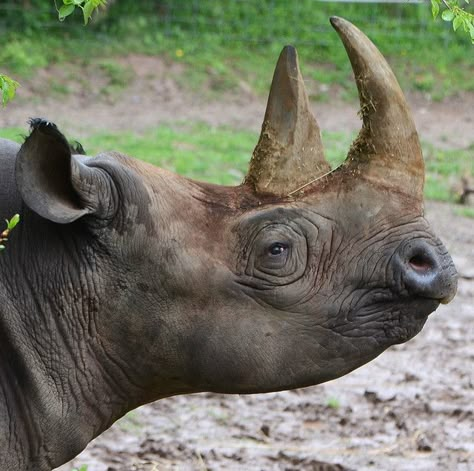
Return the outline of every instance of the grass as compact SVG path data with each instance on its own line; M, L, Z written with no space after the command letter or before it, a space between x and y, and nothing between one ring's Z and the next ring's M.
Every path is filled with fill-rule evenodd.
M341 407L341 404L339 399L335 397L329 397L326 401L326 405L327 407L332 409L337 410Z
M462 176L468 175L474 177L474 147L462 150L443 150L435 148L430 145L424 145L424 153L426 168L425 196L429 199L456 202L457 197L454 190L459 183Z
M240 183L246 173L250 156L258 138L255 133L224 127L215 128L199 123L179 123L172 125L160 126L141 134L126 132L92 134L81 142L90 156L106 150L117 150L188 177L220 184L233 185ZM474 175L473 160L474 149L441 150L429 145L424 145L426 172L425 197L429 199L455 202L456 197L452 189L463 175ZM323 139L327 157L333 168L343 161L354 136L348 133L323 132ZM0 136L21 142L26 130L15 128L0 129ZM472 215L468 208L463 209L463 215Z
M176 127L162 126L140 135L129 133L107 133L92 135L87 141L87 150L94 153L102 149L119 149L123 152L172 171L189 177L222 184L230 185L240 182L244 177L252 147L255 143L255 136L251 133L243 131L236 131L229 128L214 128L201 124L181 124Z
M472 207L464 206L460 206L455 208L455 214L459 216L474 218L474 208Z
M32 0L36 5L21 21L14 17L5 19L11 26L0 32L0 64L15 77L31 77L36 69L57 64L75 63L78 67L98 60L100 69L108 75L112 85L120 87L129 80L126 72L114 62L114 57L134 53L166 56L171 60L185 64L186 72L175 77L185 86L196 90L206 88L217 93L247 87L264 94L275 62L283 45L291 43L299 49L304 76L325 87L342 89L342 96L354 96L355 88L352 82L350 65L340 41L328 22L330 15L342 15L357 24L372 37L380 49L389 59L405 90L418 90L440 100L464 90L474 91L474 57L468 37L452 31L446 23L432 21L429 4L371 5L300 0L292 3L282 0L223 2L204 0L197 2L178 2L167 0L152 2L123 0L114 4L107 15L99 16L87 29L80 25L80 14L60 25L53 10L44 1Z
M107 86L103 88L102 93L112 95L116 92L119 92L127 87L133 79L131 70L111 59L102 59L95 64L107 79Z

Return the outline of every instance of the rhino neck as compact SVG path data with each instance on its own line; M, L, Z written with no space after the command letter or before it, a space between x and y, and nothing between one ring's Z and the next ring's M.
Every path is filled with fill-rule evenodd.
M81 233L78 227L73 228L75 236L63 233L69 228L48 223L25 209L22 213L22 223L15 229L6 251L2 254L0 296L2 303L0 307L0 431L0 462L12 460L6 470L49 470L69 460L77 454L95 437L133 406L133 387L127 384L120 366L105 358L95 326L100 307L100 299L106 296L96 281L101 275L100 263L87 243L87 234Z
M21 199L17 190L14 177L16 153L17 153L20 147L18 144L4 139L0 139L0 166L1 170L0 175L0 215L1 221L0 226L2 231L4 229L3 225L5 219L9 218L20 211L21 205Z

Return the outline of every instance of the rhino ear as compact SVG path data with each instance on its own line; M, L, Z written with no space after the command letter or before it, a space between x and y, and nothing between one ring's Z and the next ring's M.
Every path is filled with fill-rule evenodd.
M41 216L54 222L64 224L72 222L87 214L99 214L104 210L103 191L111 186L104 172L98 168L90 167L81 162L82 158L71 154L71 147L64 136L53 123L40 119L31 119L31 132L18 152L16 163L16 180L19 191L26 204L35 212Z

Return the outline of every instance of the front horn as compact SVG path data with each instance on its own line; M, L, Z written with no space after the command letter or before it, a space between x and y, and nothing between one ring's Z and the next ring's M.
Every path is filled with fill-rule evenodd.
M370 40L356 27L342 18L332 17L330 21L341 38L351 62L358 88L363 126L357 138L352 145L343 167L353 174L359 174L368 179L391 189L399 190L421 200L423 195L424 173L424 164L420 142L410 110L398 83L388 63Z
M287 45L281 52L274 74L261 133L258 143L253 153L245 183L252 185L256 193L268 193L280 196L285 196L306 183L319 177L330 171L330 167L324 157L319 127L311 111L308 98L299 68L296 49Z

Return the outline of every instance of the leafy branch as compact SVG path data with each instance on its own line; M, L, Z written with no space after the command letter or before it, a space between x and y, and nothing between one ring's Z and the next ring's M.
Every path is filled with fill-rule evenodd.
M60 21L64 21L66 17L72 14L76 8L82 9L84 22L87 25L95 10L106 5L107 0L62 0L62 6L58 8L57 5L56 0L54 0ZM3 107L14 98L19 83L7 76L0 73L0 101Z
M10 220L6 219L7 227L0 235L0 251L2 251L5 249L5 245L4 245L7 241L10 233L16 226L20 220L20 218L19 214L15 214Z
M469 4L470 0L431 0L431 8L434 19L436 19L441 11L441 18L447 22L452 22L453 29L456 31L460 28L465 32L469 34L472 42L474 45L474 15L466 11L460 6L460 2L467 4Z
M108 0L62 0L63 5L58 8L56 4L59 20L63 21L74 12L76 8L82 9L84 21L84 24L87 25L94 11L100 7L104 7Z
M14 98L16 90L19 85L19 83L7 76L0 74L0 85L1 103L4 108L8 102Z

